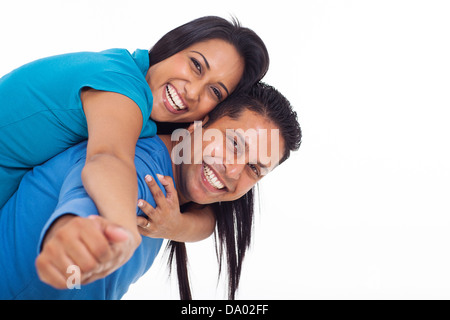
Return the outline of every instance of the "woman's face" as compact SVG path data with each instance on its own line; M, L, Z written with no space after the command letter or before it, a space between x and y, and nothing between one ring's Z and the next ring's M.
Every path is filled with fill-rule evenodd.
M146 78L153 95L153 108L151 114L152 120L163 122L190 122L201 119L213 109L216 105L227 97L236 87L242 76L244 68L244 61L233 45L218 39L214 39L197 43L150 67Z

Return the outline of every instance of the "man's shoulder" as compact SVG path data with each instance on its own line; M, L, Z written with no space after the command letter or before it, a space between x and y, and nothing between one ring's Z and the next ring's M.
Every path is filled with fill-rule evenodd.
M170 154L164 143L158 136L156 136L149 138L142 138L138 140L136 147L136 162L142 162L146 167L150 167L154 170L156 169L163 170L159 173L167 175L171 175L172 170Z
M142 138L138 139L137 144L137 148L136 152L138 152L138 149L142 149L140 150L146 152L150 151L154 151L160 153L168 153L168 151L163 141L157 136L153 136L153 137Z

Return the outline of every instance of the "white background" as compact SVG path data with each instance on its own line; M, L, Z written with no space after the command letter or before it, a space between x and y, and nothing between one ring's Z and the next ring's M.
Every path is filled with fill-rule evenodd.
M286 95L298 111L304 135L302 149L260 183L260 207L257 211L254 243L244 266L238 299L450 299L450 153L449 149L450 127L450 3L446 1L349 1L265 1L135 1L131 0L25 1L1 1L0 8L0 75L29 61L54 54L86 50L101 50L115 47L148 49L165 33L183 23L204 15L217 15L227 18L234 15L263 38L271 55L271 66L265 80ZM217 270L213 242L209 240L188 246L194 299L224 299L225 289L221 282L217 287ZM126 295L125 299L178 299L176 283L168 279L165 256L160 256L151 269Z

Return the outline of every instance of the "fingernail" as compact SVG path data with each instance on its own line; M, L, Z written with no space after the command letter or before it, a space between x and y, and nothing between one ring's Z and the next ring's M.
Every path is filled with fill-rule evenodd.
M164 178L164 176L160 174L156 174L158 178L159 180L160 178L160 180Z
M147 182L151 182L152 180L152 176L151 175L147 175L146 174L145 179Z
M141 200L139 200L137 205L139 206L137 207L142 207L143 205L143 201Z

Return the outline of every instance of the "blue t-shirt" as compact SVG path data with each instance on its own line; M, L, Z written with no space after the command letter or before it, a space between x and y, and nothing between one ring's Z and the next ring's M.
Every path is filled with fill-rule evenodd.
M140 108L143 118L141 137L150 137L156 135L156 124L149 119L153 103L153 97L145 77L149 68L148 50L136 50L132 55L126 49L113 49L100 52L83 52L60 55L42 59L25 65L0 78L0 209L17 188L21 178L29 169L46 161L66 149L88 138L87 124L80 97L81 89L89 87L97 90L120 93L132 99Z
M149 269L160 249L163 240L145 237L130 260L120 268L105 278L101 279L77 289L58 290L41 282L36 272L35 263L45 233L50 225L60 216L69 213L85 217L98 213L96 206L83 188L81 174L86 154L86 142L82 142L28 172L23 178L18 189L0 211L0 299L119 299L127 292L129 285L133 283ZM154 199L144 179L146 173L153 176L165 194L165 190L156 178L157 173L173 177L172 164L167 148L159 137L141 139L137 142L135 161L138 180L138 196L156 207ZM136 208L137 215L143 213Z

